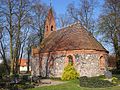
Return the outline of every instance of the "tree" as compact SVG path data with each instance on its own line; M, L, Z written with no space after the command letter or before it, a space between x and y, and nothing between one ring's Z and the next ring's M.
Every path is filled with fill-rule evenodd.
M8 60L6 56L7 56L7 44L6 37L7 39L6 32L7 31L3 31L3 29L1 25L0 26L0 54L2 58L3 62L3 64L6 70L5 70L7 75L8 74L10 73L9 65L8 64Z
M11 72L10 72L11 74L18 73L19 69L19 59L22 60L19 58L22 58L23 50L24 48L27 35L29 29L28 28L29 23L31 22L30 19L30 13L29 15L30 5L29 0L18 0L20 1L12 0L0 0L0 6L1 14L1 18L2 18L4 22L3 21L3 26L7 31L9 39L7 40L11 40L7 43L10 43L9 48L10 52L9 55L10 53L11 68Z
M45 25L45 20L47 13L46 13L48 10L48 6L40 2L37 1L36 0L32 6L32 10L33 16L32 14L33 22L32 27L34 30L34 34L36 34L36 38L35 36L37 43L38 46L42 41L44 33L44 25L45 27L44 23Z
M74 3L68 5L68 10L67 8L68 13L71 17L72 19L73 17L74 21L78 21L82 24L81 25L86 27L86 29L92 33L94 32L94 25L95 21L93 17L94 16L94 12L95 6L97 2L97 0L80 0L79 5L81 7L75 7Z
M120 60L120 49L119 51L120 44L119 42L120 38L119 40L120 32L120 1L118 0L105 0L105 2L103 8L103 12L100 17L99 28L99 33L102 34L103 38L105 42L110 43L113 45L115 54L116 55L116 59L119 60Z
M73 22L72 18L71 20L69 16L66 12L65 14L62 14L58 16L57 21L58 27L64 27L72 23Z
M32 23L30 25L31 29L30 27L31 30L29 34L26 42L26 47L27 45L26 50L28 62L28 68L27 66L28 69L27 69L29 72L29 69L31 54L32 48L35 47L39 46L43 39L44 33L44 24L47 13L45 12L48 10L48 6L43 3L39 1L35 0L32 5L31 7L31 11L32 15L31 14L32 18Z
M3 22L4 20L5 24L6 25L3 24L8 31L10 39L10 46L9 44L10 50L10 59L12 63L13 60L13 46L12 48L13 44L13 19L12 21L13 11L14 5L12 1L11 0L7 0L5 1L1 0L0 3L1 17ZM11 67L11 73L13 69Z
M19 72L19 68L20 64L19 60L21 60L23 52L23 51L25 44L29 29L28 30L29 26L30 22L31 24L31 17L29 13L29 12L31 8L29 7L30 3L29 0L24 0L26 1L22 0L18 0L20 1L14 2L16 3L15 10L16 21L17 21L15 29L16 29L15 34L15 44L14 49L13 53L14 51L14 56L13 58L15 62L15 73L18 73Z

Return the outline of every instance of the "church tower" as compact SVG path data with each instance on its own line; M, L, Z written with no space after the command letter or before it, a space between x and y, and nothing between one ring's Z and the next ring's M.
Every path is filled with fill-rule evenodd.
M52 9L51 7L48 12L48 14L46 18L45 25L45 26L44 38L46 38L54 31L56 31L56 25L55 20Z

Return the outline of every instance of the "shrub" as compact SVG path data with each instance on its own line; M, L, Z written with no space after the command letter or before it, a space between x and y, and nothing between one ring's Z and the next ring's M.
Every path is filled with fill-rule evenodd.
M99 75L101 76L97 76L96 78L104 80L105 79L106 79L105 75Z
M119 82L118 78L114 77L112 77L112 83L116 84L120 83Z
M19 74L14 74L10 76L12 79L17 78L19 78Z
M120 74L120 70L118 69L113 69L109 71L113 72L111 73L114 74L118 74L119 75Z
M30 81L30 75L29 74L27 75L28 74L24 75L23 74L22 79L24 81Z
M19 84L12 84L14 85L9 85L11 86L7 88L9 89L5 88L8 90L23 90L31 88L34 88L34 85L30 84L23 84L25 85Z
M84 87L95 88L101 88L114 86L115 84L112 83L107 80L103 80L98 77L91 77L89 78L85 76L84 77L80 77L80 86Z
M79 75L72 64L68 64L64 69L64 71L61 79L64 80L70 80L75 79L79 77Z

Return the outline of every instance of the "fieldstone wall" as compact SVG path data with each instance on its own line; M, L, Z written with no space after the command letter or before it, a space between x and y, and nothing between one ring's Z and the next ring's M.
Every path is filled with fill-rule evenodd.
M55 63L51 66L50 65L51 62L49 62L48 69L48 73L49 77L61 77L62 73L64 69L65 59L65 57L60 55L55 55L54 58L55 59L50 61L54 61L51 63ZM41 73L43 77L45 76L46 72L46 66L47 58L45 55L42 59L42 69Z
M94 54L96 53L90 54L86 53L86 54L81 53L75 54L77 53L71 55L73 56L75 60L74 61L74 65L77 71L80 75L81 76L89 76L87 77L98 76L104 74L104 71L106 71L106 69L104 70L100 70L99 59L101 55L102 54ZM69 54L64 55L66 54L57 54L55 55L54 53L54 59L50 61L54 61L52 62L49 62L48 69L48 73L49 77L61 77L64 70L64 67L69 63L65 60L68 60L66 59L68 55ZM39 70L39 60L38 58L34 58L32 61L32 74L35 75L39 75L40 71ZM48 58L46 55L42 57L42 66L41 75L44 77L46 74L46 66L47 58ZM54 63L53 64L52 67L50 63Z
M32 57L31 64L31 72L32 76L39 76L40 74L40 67L39 69L40 65L39 62L40 62L38 57L34 57L33 59Z
M50 68L50 76L53 77L61 77L64 70L65 64L65 57L60 55L57 55L58 58L55 59L54 62L53 68Z
M80 76L89 76L87 77L97 76L103 73L104 72L100 72L99 63L99 55L97 54L76 54L75 57L75 66L76 70L80 73Z
M44 56L42 58L42 65L41 76L45 77L46 75L46 65L48 57Z

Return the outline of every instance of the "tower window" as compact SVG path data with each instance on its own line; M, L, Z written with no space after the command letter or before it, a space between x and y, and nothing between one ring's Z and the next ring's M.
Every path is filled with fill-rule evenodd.
M53 26L51 26L51 31L53 31Z
M46 31L48 31L48 25L46 28Z

